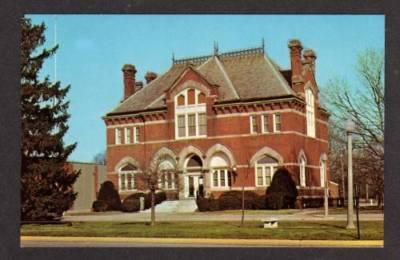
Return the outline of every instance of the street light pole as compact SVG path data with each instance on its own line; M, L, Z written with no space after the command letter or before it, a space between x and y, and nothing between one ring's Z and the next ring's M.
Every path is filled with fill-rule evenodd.
M328 210L328 202L329 204L328 197L328 184L327 169L326 165L327 157L324 153L321 159L322 163L321 167L322 173L324 177L324 212L325 217L327 217L329 213Z
M348 205L347 220L347 224L346 228L349 229L354 229L355 227L353 220L353 182L352 151L352 133L354 126L353 128L354 123L350 120L349 120L346 128L348 143Z

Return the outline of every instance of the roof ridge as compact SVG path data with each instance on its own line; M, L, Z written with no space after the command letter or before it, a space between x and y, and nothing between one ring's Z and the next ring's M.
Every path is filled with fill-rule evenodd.
M193 62L196 63L200 63L204 62L210 58L214 56L223 58L226 57L232 57L249 55L254 54L264 54L265 52L263 47L255 47L251 48L239 49L236 50L225 52L218 54L206 55L198 56L194 56L178 59L173 59L173 64L181 64Z
M240 97L237 92L235 87L234 86L227 73L223 66L219 60L218 57L215 57L215 58L217 65L221 71L225 79L230 87L231 87L236 98L240 99Z

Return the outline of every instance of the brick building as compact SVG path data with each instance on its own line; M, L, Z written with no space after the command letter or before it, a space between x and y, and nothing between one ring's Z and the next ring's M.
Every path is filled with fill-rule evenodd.
M288 45L291 69L282 69L267 56L263 47L220 53L215 47L213 55L172 60L172 66L161 76L149 71L145 77L146 83L135 81L136 68L132 65L123 65L124 97L121 103L104 117L107 134L107 178L115 183L122 197L141 189L135 174L162 157L164 161L158 166L167 172L160 180L160 188L166 190L170 198L194 198L201 186L206 196L217 196L223 191L239 189L244 185L245 189L263 193L270 183L277 167L284 166L291 172L291 176L297 185L300 196L322 196L325 183L323 174L328 168L326 158L328 150L328 113L319 103L319 90L315 80L316 62L316 53L310 49L303 50L301 42L297 40L291 40Z

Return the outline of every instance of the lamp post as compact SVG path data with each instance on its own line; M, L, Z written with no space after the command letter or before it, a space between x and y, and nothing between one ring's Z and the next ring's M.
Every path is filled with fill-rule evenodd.
M328 182L326 166L327 156L326 154L323 154L321 158L322 162L322 173L324 177L324 212L325 217L327 217L329 213L328 212L328 192Z
M355 126L354 122L350 119L348 119L345 125L347 137L348 145L348 203L347 220L347 224L346 228L349 229L354 229L355 227L353 219L353 182L352 151L352 133L354 132Z

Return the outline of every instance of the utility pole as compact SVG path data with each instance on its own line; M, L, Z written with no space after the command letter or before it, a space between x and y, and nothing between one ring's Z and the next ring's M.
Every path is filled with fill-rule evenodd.
M353 218L353 177L352 156L352 131L354 131L354 124L350 119L346 130L348 143L348 203L347 220L347 224L346 228L349 229L353 229L355 228Z

